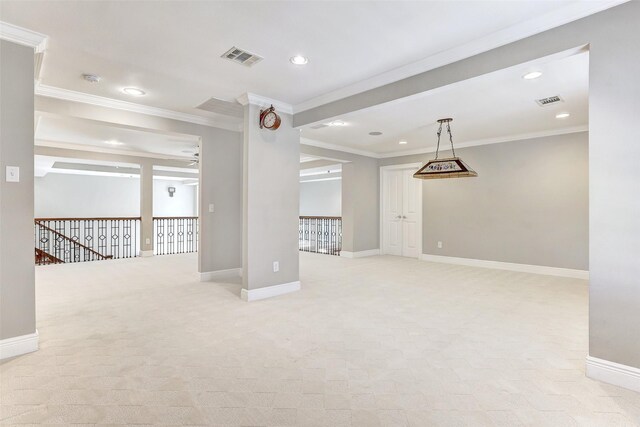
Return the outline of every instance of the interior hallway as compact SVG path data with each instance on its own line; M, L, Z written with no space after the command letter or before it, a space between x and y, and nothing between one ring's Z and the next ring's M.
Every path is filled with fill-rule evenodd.
M355 259L300 253L302 291L250 304L240 300L240 279L222 283L199 283L195 254L37 267L37 302L40 351L1 363L1 424L47 423L51 424L272 425L378 426L547 425L640 425L640 396L634 392L586 379L583 364L587 351L587 282L581 280L440 264L388 256Z

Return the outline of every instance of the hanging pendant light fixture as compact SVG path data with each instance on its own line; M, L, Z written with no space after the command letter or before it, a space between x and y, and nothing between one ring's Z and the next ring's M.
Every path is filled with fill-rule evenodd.
M435 159L431 160L413 175L416 179L440 179L449 178L476 177L479 175L470 168L458 157L455 154L450 126L451 118L438 119L439 127L437 133L437 147ZM451 145L452 157L439 159L439 153L440 139L444 122L446 125Z

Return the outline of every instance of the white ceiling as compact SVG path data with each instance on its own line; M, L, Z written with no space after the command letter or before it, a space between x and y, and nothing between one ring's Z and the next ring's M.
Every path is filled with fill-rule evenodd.
M69 148L75 148L92 151L117 152L133 155L148 155L158 157L179 158L190 159L198 149L198 142L195 137L186 135L170 135L143 131L97 123L92 121L72 118L45 115L38 117L35 137L36 145ZM114 140L122 145L112 145L105 142Z
M381 155L428 149L436 145L437 118L453 117L452 130L455 143L491 142L497 139L517 138L549 133L559 133L586 127L588 123L588 53L581 53L559 59L546 59L506 69L435 90L418 96L339 117L347 125L340 127L327 127L313 129L309 126L303 128L301 137ZM559 94L565 101L555 105L540 107L534 100ZM521 76L532 70L542 71L544 75L534 80L525 80ZM570 112L571 117L561 120L555 118L556 113ZM372 131L384 132L382 136L369 136ZM399 145L399 140L407 140L407 145Z
M614 1L448 1L410 2L369 1L361 2L311 1L155 1L41 1L3 0L0 4L0 17L4 21L45 34L50 37L40 80L46 85L195 114L212 115L193 108L211 97L231 100L248 91L295 105L305 103L329 93L364 81L450 49L499 33L504 40L531 31L533 18L538 30L584 15ZM219 57L234 45L265 57L251 69ZM140 87L148 93L143 97L131 97L122 93L121 88L130 86ZM303 67L293 65L287 60L294 54L308 55L310 63ZM104 78L100 84L91 84L81 79L81 73L96 73Z

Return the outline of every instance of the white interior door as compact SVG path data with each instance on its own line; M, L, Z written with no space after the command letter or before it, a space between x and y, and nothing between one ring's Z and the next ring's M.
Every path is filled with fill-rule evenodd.
M385 254L397 255L401 256L403 251L403 235L402 218L403 202L402 198L403 192L403 171L398 170L383 171L383 238L384 246L383 250Z
M422 188L420 180L413 178L414 170L402 170L403 192L402 200L403 202L402 225L403 235L402 256L418 258L420 253L420 239L422 239L421 226L421 194Z
M383 237L383 253L393 255L418 258L420 254L422 234L421 227L422 216L421 209L421 181L413 178L414 169L383 170L382 188L383 219L382 229Z

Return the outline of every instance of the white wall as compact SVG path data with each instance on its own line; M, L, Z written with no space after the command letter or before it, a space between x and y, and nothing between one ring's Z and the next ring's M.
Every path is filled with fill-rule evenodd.
M341 216L342 180L332 180L330 181L300 182L300 216Z
M50 173L43 177L35 177L35 217L99 217L140 216L140 182L138 178L59 174ZM196 216L196 186L186 186L177 181L154 180L154 216ZM173 198L169 197L166 189L169 185L177 188Z
M178 181L158 180L154 180L153 195L153 208L154 216L197 216L197 202L196 198L197 188L196 186L185 185ZM175 187L176 190L172 197L169 196L168 187Z

